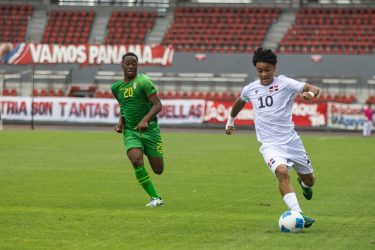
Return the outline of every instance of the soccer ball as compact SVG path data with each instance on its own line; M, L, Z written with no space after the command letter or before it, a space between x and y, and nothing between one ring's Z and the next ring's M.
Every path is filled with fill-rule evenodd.
M304 223L305 223L304 219L300 213L295 211L288 210L282 214L279 220L279 227L282 233L283 232L297 232L301 231L304 227Z

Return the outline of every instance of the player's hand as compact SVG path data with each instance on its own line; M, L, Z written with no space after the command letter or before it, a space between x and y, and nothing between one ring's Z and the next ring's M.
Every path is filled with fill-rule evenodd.
M301 93L302 100L303 99L308 101L312 101L315 97L314 97L312 92L305 92Z
M229 118L228 120L225 128L226 132L227 135L231 135L234 131L235 130L234 121L234 117L233 119Z
M148 128L148 122L149 121L145 120L142 119L138 125L133 129L135 130L139 130L140 133Z
M115 125L115 131L118 133L122 133L123 131L123 125L119 123Z

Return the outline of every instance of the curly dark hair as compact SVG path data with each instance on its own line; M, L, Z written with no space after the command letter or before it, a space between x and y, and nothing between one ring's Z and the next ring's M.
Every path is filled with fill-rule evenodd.
M254 51L253 60L253 64L255 67L257 62L262 62L269 63L273 65L276 65L277 63L277 57L275 53L270 49L260 47Z

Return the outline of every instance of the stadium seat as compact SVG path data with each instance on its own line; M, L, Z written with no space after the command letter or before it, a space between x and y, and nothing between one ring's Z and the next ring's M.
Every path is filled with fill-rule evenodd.
M48 92L48 96L56 96L56 94L54 90L52 89L51 88Z
M58 89L56 93L57 96L61 97L65 95L65 94L63 89Z
M35 90L34 88L33 93L32 95L35 96L39 96L39 92L36 88Z
M350 8L340 8L339 10L331 8L302 8L297 12L295 23L288 31L279 44L277 51L282 53L325 54L372 54L374 49L375 35L374 29L375 21L375 12L371 11L367 12L367 9L359 8L354 9Z
M43 34L42 39L43 43L74 44L83 44L88 43L90 32L95 14L95 12L91 11L73 11L65 10L63 11L54 11L50 12L48 22Z
M14 42L16 43L25 42L26 38L26 31L29 17L32 15L33 9L32 5L0 5L0 42Z
M48 91L46 89L42 89L41 88L40 93L39 95L43 97L48 96Z
M105 39L105 44L144 44L147 33L151 30L153 26L157 16L157 12L141 11L130 11L126 12L122 11L113 11L109 20L107 28L107 35Z
M161 91L162 92L158 92L158 97L161 99L166 99L166 93Z
M280 11L278 8L234 8L212 7L178 7L175 12L174 20L163 40L162 45L173 45L177 51L212 52L242 52L251 51L256 47L260 46L272 22L278 18ZM263 13L267 13L266 17Z

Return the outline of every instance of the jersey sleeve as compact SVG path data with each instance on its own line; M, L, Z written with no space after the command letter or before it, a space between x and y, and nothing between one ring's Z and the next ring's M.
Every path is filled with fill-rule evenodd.
M156 93L157 91L155 84L153 83L149 77L144 75L142 82L142 86L144 90L147 97L148 97Z
M290 89L295 92L302 92L305 84L307 83L300 82L296 80L283 76L282 75L283 80L286 85L288 89Z
M247 86L245 86L240 95L240 97L243 101L248 102L250 102L250 96L249 85Z

